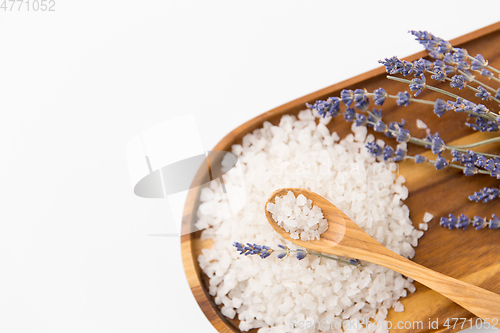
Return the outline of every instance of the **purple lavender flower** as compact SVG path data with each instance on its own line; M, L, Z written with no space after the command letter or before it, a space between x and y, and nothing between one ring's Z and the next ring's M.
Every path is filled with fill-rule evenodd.
M288 252L284 251L282 252L280 252L277 256L278 259L282 259L288 255Z
M483 100L487 100L491 97L491 93L487 91L484 87L480 86L476 89L480 90L480 92L478 92L474 95L477 97L482 99Z
M356 114L356 119L354 121L355 125L358 126L363 126L367 124L367 117L365 115L361 114L357 113L359 114Z
M296 258L299 260L301 260L305 258L306 256L307 258L308 253L307 251L300 249L298 249L296 254Z
M478 230L482 229L487 226L487 222L484 218L477 216L475 216L473 222L472 220L472 225Z
M484 106L485 105L479 104L473 108L473 112L479 115L484 115L490 111Z
M434 113L440 117L445 113L446 109L445 110L446 103L445 101L441 99L437 99L435 104L434 107Z
M462 214L458 217L458 222L456 226L458 228L460 228L464 230L468 227L471 222L469 218L466 215Z
M423 156L418 154L414 156L414 162L417 163L423 163L427 161L427 159Z
M471 64L471 69L474 70L481 70L488 65L488 61L486 61L484 57L480 54L477 55L472 59Z
M458 220L454 215L450 213L448 217L449 218L443 217L441 217L440 221L440 225L441 225L450 229L450 230L456 228L457 228Z
M397 95L398 99L397 98L396 103L400 106L405 105L403 106L408 106L410 102L410 97L409 93L405 91L403 94L403 92L399 92Z
M391 146L387 145L386 145L383 150L383 159L386 160L390 159L393 155L394 154L394 150Z
M444 158L440 156L436 159L435 166L435 167L438 171L439 170L443 169L448 166L448 163L445 158Z
M382 88L381 88L374 90L374 95L373 97L375 105L383 105L384 102L388 95L386 91Z
M381 120L378 120L374 126L374 130L377 132L379 132L383 133L387 131L387 127L385 123Z
M405 122L403 118L402 121L399 123L395 122L391 122L388 126L388 131L386 132L385 133L386 136L390 138L395 138L399 132L400 129L404 128Z
M352 121L355 117L356 114L354 109L352 108L346 108L344 115L344 119L348 122Z
M426 149L430 149L431 147L430 143L431 144L434 138L435 137L439 138L439 134L437 131L433 136L429 131L428 134L426 136L425 141L429 142L430 144L425 146Z
M435 68L433 71L434 74L432 75L431 76L432 79L443 82L446 80L446 73L443 69L439 68Z
M468 54L467 50L460 48L456 49L455 48L455 52L453 54L453 59L455 62L464 61L465 61Z
M452 77L452 81L450 84L450 85L452 88L456 88L463 89L467 84L465 77L462 75L456 75Z
M356 89L354 92L354 102L361 102L365 100L366 98L366 90L364 89Z
M403 161L406 157L406 151L400 148L399 148L395 151L394 162L396 162Z
M472 150L468 150L466 153L460 152L454 149L450 152L453 157L452 162L459 162L464 165L470 163L476 165L476 160L477 162L478 156Z
M478 170L477 169L472 163L467 163L465 166L464 170L463 168L463 173L467 176L472 176L476 174Z
M329 116L332 117L337 116L340 111L340 99L337 97L331 97L327 99L327 103L329 103L327 110Z
M271 248L265 245L260 245L248 243L245 245L241 243L237 242L234 242L233 245L239 252L240 250L240 255L243 254L246 256L251 255L258 255L262 258L264 259L268 257L273 251Z
M472 82L475 78L475 76L469 71L465 69L460 69L463 71L462 74L463 75L465 80L469 82Z
M400 61L399 60L397 57L394 56L390 58L385 58L385 60L379 60L379 63L383 64L385 66L386 70L387 73L394 74L396 63Z
M498 229L500 226L500 219L494 214L493 213L492 217L489 222L489 228L492 229Z
M456 64L456 63L453 57L453 53L451 52L445 52L444 55L443 59L444 63L449 64Z
M342 101L346 106L350 106L353 103L354 99L354 91L345 89L341 91L340 97Z
M431 61L421 58L421 59L414 61L413 66L414 71L414 75L415 77L419 77L420 75L426 73L424 72L429 71L433 68L433 64Z
M306 103L307 107L317 111L319 115L323 117L323 118L327 116L327 115L331 117L337 116L340 111L340 99L337 97L331 97L324 101L320 100L316 101L313 105Z
M474 165L475 165L480 168L485 168L487 166L488 158L482 155L479 156L478 155L474 163Z
M361 261L358 259L349 259L349 263L351 264L359 267L361 265Z
M395 64L395 69L396 73L400 73L404 75L402 76L406 76L412 73L413 71L413 64L409 62L404 60L401 60Z
M426 80L424 75L422 74L421 73L420 78L416 78L411 81L415 83L413 83L409 85L411 91L416 91L416 93L414 95L415 97L418 96L425 87L426 85Z
M494 121L490 121L486 119L479 117L474 117L475 122L473 123L465 123L465 125L471 128L476 131L486 132L495 132L499 131L499 126L498 122Z
M435 58L439 58L442 54L444 52L441 52L442 48L438 51L436 48L441 40L441 39L426 31L419 31L411 30L410 33L414 36L415 36L417 41L422 45L429 51L431 56Z
M398 59L396 56L394 56L390 58L385 58L385 60L379 60L379 63L383 64L386 68L386 72L390 74L403 74L403 76L406 76L410 74L414 71L413 64L410 62L403 60Z
M490 78L494 76L492 72L484 68L481 71L481 75L485 76Z
M397 134L396 139L399 142L408 142L410 138L410 134L408 130L404 129L401 128Z
M452 48L451 43L442 39L440 39L436 46L436 51L440 53L444 53L449 51Z
M439 136L437 132L435 133L437 134L433 136L432 141L431 149L434 155L435 154L439 154L446 149L446 146L444 142Z
M356 102L355 105L356 108L362 111L367 111L369 106L369 99L365 97L365 98L361 100Z
M382 118L382 111L383 110L374 108L371 113L368 117L368 121L372 122L376 122L380 119Z
M369 153L373 154L375 156L380 156L382 153L382 148L375 142L370 142L366 144L366 148L367 148Z
M476 192L468 197L470 201L481 202L485 203L490 201L498 197L500 193L498 188L492 188L484 187L484 188Z
M446 227L450 229L465 229L471 224L478 230L488 227L491 229L496 229L500 228L500 220L494 213L489 221L485 218L480 217L476 215L473 220L463 214L459 215L458 220L453 214L449 214L449 218L441 217L440 221L440 225Z

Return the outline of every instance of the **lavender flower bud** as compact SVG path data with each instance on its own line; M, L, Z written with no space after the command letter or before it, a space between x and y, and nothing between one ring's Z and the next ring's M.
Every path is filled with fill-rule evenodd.
M382 153L382 148L375 142L370 142L366 144L366 148L367 148L369 153L373 154L375 156L380 156Z
M341 91L341 99L343 103L347 106L349 106L353 103L354 99L354 92L351 90L347 90L345 89Z
M481 91L477 93L476 92L475 96L482 99L483 100L487 100L491 97L491 93L487 91L484 87L480 86L477 89Z
M438 171L439 170L443 169L448 166L448 163L444 157L439 156L436 161L435 163L435 167Z
M446 110L445 107L446 103L445 101L441 99L437 99L434 106L434 113L439 117L440 117L444 114Z
M467 85L467 83L464 76L462 75L456 75L452 77L452 81L449 85L453 88L457 88L462 89Z
M418 154L414 156L414 162L417 163L423 163L427 161L427 159L423 156Z
M488 61L486 61L484 57L480 54L477 55L472 59L471 64L471 69L474 70L481 70L488 65Z
M352 121L354 119L356 114L354 109L352 108L347 108L345 111L344 115L344 119L348 122Z
M393 155L394 154L394 150L391 146L387 145L386 145L383 150L383 159L386 160L390 159Z
M397 98L396 103L400 106L405 105L403 106L408 106L410 102L410 97L409 93L405 91L403 94L403 92L399 92L397 95L398 99Z
M395 151L394 162L396 162L403 161L406 157L406 151L400 148L399 148Z
M386 91L382 88L381 88L374 90L374 95L373 97L375 105L383 105L384 102L388 95Z

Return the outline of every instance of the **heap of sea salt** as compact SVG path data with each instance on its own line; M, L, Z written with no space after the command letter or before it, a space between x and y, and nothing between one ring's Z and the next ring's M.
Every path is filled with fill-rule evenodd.
M289 232L292 239L300 239L304 241L319 239L321 234L328 229L328 223L319 207L312 204L312 200L308 199L302 194L296 196L290 191L285 195L275 197L275 203L268 203L266 209L271 213L273 218L278 224L282 228Z

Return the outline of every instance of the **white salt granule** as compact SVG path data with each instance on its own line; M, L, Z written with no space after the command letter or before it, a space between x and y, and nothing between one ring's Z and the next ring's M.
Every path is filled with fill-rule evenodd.
M422 129L427 129L428 127L422 120L418 119L416 121L417 128Z
M293 187L311 190L329 200L376 240L393 251L407 258L412 258L416 252L412 246L424 232L415 230L409 217L409 210L400 199L407 196L404 177L395 175L395 162L379 161L366 151L365 144L374 140L374 136L358 129L353 125L353 134L340 141L338 134L326 132L324 125L318 125L310 110L301 111L299 118L284 114L277 127L265 121L264 126L244 136L240 145L232 145L232 151L239 157L235 167L241 174L229 172L222 176L226 188L240 189L239 194L244 205L230 214L225 201L226 195L217 181L211 181L201 193L196 226L203 227L201 239L213 239L211 249L204 249L198 259L200 267L209 279L209 293L222 308L223 315L240 319L239 330L244 331L260 327L259 333L288 332L292 321L313 321L376 320L380 322L386 318L388 309L403 310L397 300L416 290L412 281L386 268L369 263L357 267L311 255L299 261L293 255L281 260L274 254L265 259L255 256L242 256L232 247L233 242L254 243L278 249L278 243L296 249L295 245L282 239L269 224L265 215L266 201L270 193L280 188Z
M304 241L319 239L321 234L328 229L328 224L321 210L318 206L312 204L312 200L306 198L303 194L299 194L296 198L292 191L288 191L286 195L275 197L275 203L268 203L266 209L272 214L272 218L277 222L279 226L289 232L292 239L300 239Z
M426 223L430 222L433 218L434 216L428 212L427 212L424 214L423 221Z
M419 229L425 231L429 230L428 229L428 224L426 223L420 223L419 225Z

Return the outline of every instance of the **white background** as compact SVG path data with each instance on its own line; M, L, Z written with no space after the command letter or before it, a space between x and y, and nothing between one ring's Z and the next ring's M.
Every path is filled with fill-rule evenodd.
M0 11L0 321L0 332L73 332L216 332L198 307L187 285L181 261L179 239L147 236L164 232L172 218L166 201L141 199L133 195L127 168L125 148L131 138L149 127L180 115L194 112L205 150L209 150L231 129L261 113L296 98L377 67L379 59L395 55L403 57L421 50L407 30L428 30L441 37L450 39L498 21L498 2L380 1L202 1L84 1L56 0L55 12ZM183 142L169 142L165 145L179 145Z

